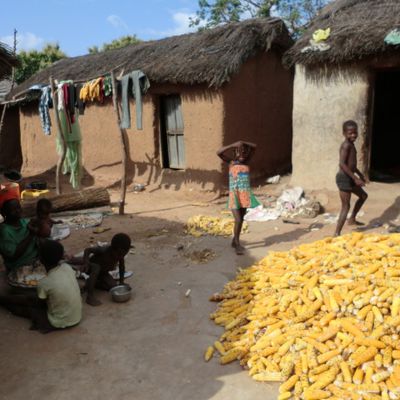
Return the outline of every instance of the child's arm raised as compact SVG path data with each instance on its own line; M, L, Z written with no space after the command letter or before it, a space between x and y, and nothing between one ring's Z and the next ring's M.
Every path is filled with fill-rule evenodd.
M232 144L225 146L221 148L217 151L217 155L224 161L228 163L230 163L234 159L232 155L225 154L229 151L235 148L241 147L240 146L244 143L241 141L239 141Z

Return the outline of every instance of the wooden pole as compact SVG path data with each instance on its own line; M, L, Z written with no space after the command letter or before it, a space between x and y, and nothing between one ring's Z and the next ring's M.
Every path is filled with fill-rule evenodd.
M51 75L49 81L50 81L51 93L53 103L53 107L56 119L57 130L59 135L61 139L62 152L59 158L57 163L56 176L56 191L57 195L60 195L62 191L60 179L61 170L65 160L67 149L66 139L65 138L62 131L61 124L58 112L58 98L55 92L55 83Z
M119 206L119 214L122 215L124 214L125 201L126 195L126 183L127 161L127 145L125 136L126 132L125 129L121 128L121 120L119 108L118 103L117 92L117 88L115 76L114 71L111 71L112 88L113 96L113 102L116 118L116 120L120 134L122 161L121 192Z

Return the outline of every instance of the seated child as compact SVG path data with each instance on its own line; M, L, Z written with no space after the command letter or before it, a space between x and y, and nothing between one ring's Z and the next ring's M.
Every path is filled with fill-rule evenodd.
M47 270L48 275L39 281L37 289L37 295L14 295L0 296L0 304L5 307L14 314L31 319L32 323L31 329L37 329L43 333L74 326L80 322L82 314L82 304L79 286L75 276L75 273L68 264L60 262L64 254L64 247L58 242L48 240L44 240L40 250L40 260Z
M61 223L61 221L54 221L50 216L52 209L52 204L50 200L46 198L43 198L38 200L36 207L36 217L30 220L30 225L37 228L37 236L40 238L49 238L51 234L52 225Z
M94 297L94 289L96 288L104 290L108 290L117 285L117 283L108 272L116 268L117 263L119 266L119 284L124 284L124 279L125 267L124 258L127 254L131 246L131 240L127 234L119 233L114 235L111 241L111 245L103 247L92 247L85 249L83 259L83 272L90 274L86 284L87 295L86 302L93 306L97 306L102 303Z

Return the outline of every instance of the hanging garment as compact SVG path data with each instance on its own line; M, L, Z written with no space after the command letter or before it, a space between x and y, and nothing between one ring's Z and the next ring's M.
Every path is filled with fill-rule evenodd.
M103 101L102 84L103 78L101 77L90 81L89 86L89 94L88 96L90 101L92 101L97 100L102 102Z
M112 94L112 81L110 76L107 76L104 78L103 85L104 96L108 97L109 96Z
M146 93L150 86L150 83L147 77L141 70L136 70L124 76L121 78L122 92L122 117L121 128L126 129L131 127L130 117L129 100L128 94L129 84L130 80L132 80L132 93L136 103L136 127L138 130L142 130L142 95Z
M76 101L75 96L75 87L72 83L68 85L68 110L70 117L72 123L75 122L75 105Z
M57 91L56 95L58 96L58 110L63 110L64 108L64 99L63 84L65 83L58 83L57 86Z
M50 85L46 87L42 88L42 93L39 102L39 111L40 119L43 131L44 131L45 135L50 135L51 133L51 121L50 117L49 108L52 108L52 104L51 91Z
M79 111L79 115L84 115L85 107L86 106L85 102L81 99L81 95L80 94L83 87L83 85L81 84L79 84L75 86L75 106Z
M63 166L63 174L70 174L70 182L73 188L75 189L79 188L80 184L82 167L81 144L81 133L78 118L75 118L75 123L70 123L68 116L65 110L58 110L61 128L61 133L65 138L67 150L65 160ZM62 155L62 139L58 134L56 143L58 155Z
M90 82L86 82L82 87L80 90L79 97L82 102L87 102L89 99L89 90Z

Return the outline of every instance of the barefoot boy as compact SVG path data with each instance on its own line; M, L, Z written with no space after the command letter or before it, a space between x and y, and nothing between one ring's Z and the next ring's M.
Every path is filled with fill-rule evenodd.
M339 189L339 192L342 205L335 233L335 236L339 236L347 217L350 207L350 203L351 193L355 194L358 198L356 202L352 213L348 223L351 225L362 225L356 219L357 214L366 200L368 196L366 192L362 188L365 184L365 179L362 173L357 168L357 153L354 143L358 136L358 127L356 122L350 120L343 123L343 134L345 139L340 148L340 154L339 171L336 176L336 182Z
M93 247L85 249L84 254L84 265L83 270L90 275L86 283L87 297L86 302L94 307L102 304L94 295L94 289L96 288L104 290L108 290L117 285L117 282L110 276L109 271L113 270L119 263L119 284L123 284L124 280L125 267L124 258L128 252L131 246L131 239L125 233L118 233L112 238L110 246L102 247Z

